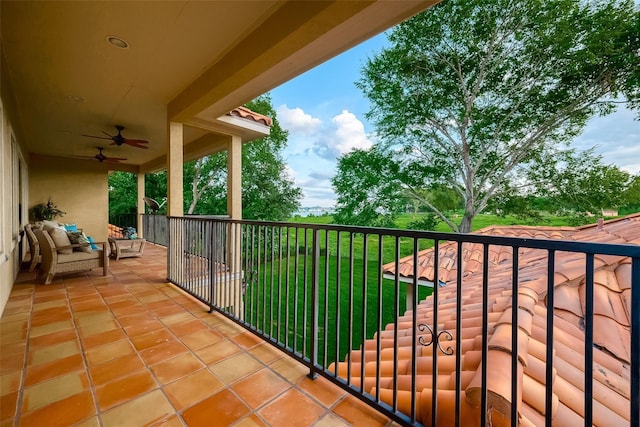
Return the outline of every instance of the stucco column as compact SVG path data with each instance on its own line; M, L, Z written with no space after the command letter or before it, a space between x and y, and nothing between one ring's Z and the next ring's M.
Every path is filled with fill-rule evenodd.
M241 137L233 135L230 139L227 145L228 158L227 167L228 174L227 181L227 214L233 219L242 219L242 142Z
M143 229L143 218L142 216L145 212L145 205L144 201L145 191L145 173L138 173L137 176L137 235L141 238L145 237Z
M183 123L169 122L168 129L167 171L168 172L167 183L168 199L167 216L183 216Z
M227 168L228 173L227 180L227 212L231 219L240 220L242 218L242 139L238 136L231 136L227 144L228 159ZM231 286L230 293L230 300L228 305L232 307L233 313L241 319L244 319L244 310L242 286L242 278L241 237L241 227L237 224L228 224L228 244L229 252L227 260L229 271L231 272L229 285Z

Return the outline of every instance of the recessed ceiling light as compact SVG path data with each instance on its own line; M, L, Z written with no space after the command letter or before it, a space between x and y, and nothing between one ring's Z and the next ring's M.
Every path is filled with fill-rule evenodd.
M122 49L127 49L129 46L128 42L119 37L110 35L106 38L109 43L115 47Z
M75 96L71 95L67 97L71 102L80 103L81 103L85 102L85 98L84 98L80 96Z

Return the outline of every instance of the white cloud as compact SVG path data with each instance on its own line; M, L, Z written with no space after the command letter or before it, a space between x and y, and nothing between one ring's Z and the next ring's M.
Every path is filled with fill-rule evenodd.
M290 131L291 133L305 135L313 135L323 122L320 119L312 116L304 112L301 108L297 107L292 109L288 108L286 104L283 104L276 109L277 117L281 126L285 129Z
M352 113L347 110L343 110L342 113L336 116L332 120L335 125L336 123L336 135L338 139L337 150L342 154L348 153L354 149L366 149L371 148L372 143L366 135L363 123Z
M339 114L335 115L330 119L323 120L305 112L301 107L291 108L284 104L277 108L277 116L281 126L289 131L288 145L284 153L288 165L287 174L294 180L295 184L303 189L302 206L317 206L330 207L335 204L336 197L331 184L331 179L335 173L336 159L341 156L355 149L369 149L373 144L370 137L366 134L364 124L356 115L345 109Z
M292 168L287 164L286 163L284 172L285 174L290 180L295 181L296 177L296 173L294 169Z
M365 132L363 123L352 113L347 110L343 110L340 114L332 118L333 129L327 130L314 144L312 151L316 154L327 159L334 159L355 149L369 149L373 144Z
M573 146L581 151L595 146L595 152L602 155L604 163L616 165L622 169L633 174L640 173L640 129L636 117L637 113L621 106L616 113L603 117L595 117L589 121L583 133L574 142Z

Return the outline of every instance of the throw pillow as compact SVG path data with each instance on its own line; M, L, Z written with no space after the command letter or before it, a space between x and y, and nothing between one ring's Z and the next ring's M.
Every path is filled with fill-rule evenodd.
M84 245L79 247L72 249L85 252L90 253L92 252L92 248L88 239L86 235L82 232L67 232L71 244L79 244Z
M87 236L88 241L91 243L91 248L94 250L98 250L99 248L95 243L94 245L94 240L91 236Z
M77 225L75 224L64 224L64 228L65 228L67 232L78 232Z
M71 245L69 238L65 230L60 228L53 228L48 231L56 247L57 248ZM56 251L61 254L70 254L73 252L72 248L68 247L69 248L59 249Z

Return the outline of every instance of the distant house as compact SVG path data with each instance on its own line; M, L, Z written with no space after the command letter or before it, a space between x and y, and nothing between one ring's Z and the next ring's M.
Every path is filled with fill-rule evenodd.
M585 255L560 251L555 255L553 325L553 380L551 414L545 413L547 338L547 256L544 250L521 248L518 254L518 285L517 378L512 378L512 277L513 251L511 247L490 245L488 261L488 328L487 417L489 425L509 425L512 381L517 381L519 393L516 405L520 425L545 426L545 418L551 418L554 425L584 425L585 377L585 265ZM453 340L442 340L441 345L418 346L416 367L417 417L420 422L430 425L433 396L432 352L438 351L437 395L438 405L437 425L453 425L456 408L456 357L454 353L457 307L461 306L460 414L462 426L479 426L481 397L483 252L481 244L463 243L461 295L457 295L457 264L455 243L441 243L438 255L438 279L446 284L437 288L439 303L435 308L433 295L420 302L417 309L419 322L433 327L434 308L438 310L437 341L439 332L448 331ZM596 256L594 261L593 356L593 425L628 426L630 409L630 365L631 261L629 257ZM363 344L365 351L353 350L336 366L338 375L362 386L365 391L392 405L394 382L402 390L397 395L399 408L410 414L410 402L413 313L409 311L397 321L397 353L394 349L395 330L392 323L380 332L380 351L376 336ZM598 242L640 244L640 213L627 217L580 227L489 227L477 232L488 235ZM434 249L421 251L417 258L419 281L434 283ZM400 259L397 273L404 279L413 279L414 255ZM384 274L396 275L395 262L384 266ZM433 337L429 330L419 328L418 336L427 340ZM382 374L378 384L374 374L378 371ZM394 365L399 378L393 379ZM361 370L363 355L365 367Z

